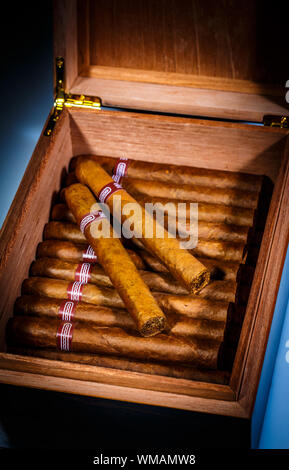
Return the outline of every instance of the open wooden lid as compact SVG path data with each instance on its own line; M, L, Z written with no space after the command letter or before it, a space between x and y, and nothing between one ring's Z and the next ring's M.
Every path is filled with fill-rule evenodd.
M289 107L285 99L286 90L285 85L289 77L285 35L287 17L286 12L258 0L55 0L55 56L64 56L66 71L66 90L72 93L81 93L100 97L104 106L109 106L222 118L261 121L265 114L289 115Z

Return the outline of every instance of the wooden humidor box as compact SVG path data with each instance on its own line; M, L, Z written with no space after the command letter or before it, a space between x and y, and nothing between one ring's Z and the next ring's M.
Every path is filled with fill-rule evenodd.
M242 417L250 417L256 393L288 241L289 229L289 146L287 129L255 126L223 120L229 118L261 121L264 114L287 114L277 87L267 86L268 77L260 75L236 43L246 41L246 33L240 38L232 37L234 54L240 59L240 70L236 71L228 61L224 37L217 36L217 42L208 47L201 2L181 1L174 11L162 2L58 1L55 5L55 55L64 57L66 66L66 89L73 93L82 93L101 97L104 105L218 118L211 120L155 114L86 109L71 107L63 110L50 137L41 135L4 224L1 237L0 312L0 382L92 396ZM265 175L274 182L274 189L229 386L142 374L105 368L10 354L5 352L5 329L8 318L13 315L13 305L34 258L37 245L42 239L44 225L48 221L52 201L60 186L61 178L72 156L87 153L135 159ZM222 29L223 23L211 4L209 14ZM186 44L185 37L194 38L192 44L198 43L198 52ZM199 30L188 18L198 19ZM247 24L252 38L254 22ZM283 75L275 73L274 79L277 83ZM265 85L255 84L264 78Z

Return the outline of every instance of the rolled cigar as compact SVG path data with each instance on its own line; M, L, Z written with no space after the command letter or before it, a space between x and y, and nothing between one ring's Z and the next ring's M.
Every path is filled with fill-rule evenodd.
M213 369L217 368L218 357L220 342L206 339L178 337L171 335L160 334L153 337L142 337L117 327L99 327L78 322L73 324L71 338L66 340L66 348L73 352L105 354L136 359L189 364L199 367ZM56 349L58 341L63 345L63 322L60 326L58 320L50 318L43 318L23 316L15 316L9 321L8 330L9 343L13 345L41 348Z
M203 221L198 218L198 237L206 239L212 239L237 242L247 242L249 227L235 225L226 223L222 223L207 221ZM165 215L164 218L164 226L170 233L170 227L176 232L180 234L187 234L191 226L190 220L188 220ZM55 220L66 221L75 223L75 219L69 209L63 204L57 204L52 211L52 219Z
M246 243L247 241L249 231L249 227L243 227L234 225L230 225L222 223L206 222L198 220L197 224L198 230L198 236L203 239L210 240L226 241L233 242L242 243ZM170 232L175 233L177 232L179 236L184 237L192 230L194 226L194 222L187 221L170 217L165 216L164 219L166 229Z
M154 292L153 295L162 310L168 313L182 314L189 318L197 318L225 322L230 308L230 303L225 301L204 299L197 295L177 295ZM65 280L37 277L31 277L23 281L22 288L22 294L50 297L60 299L71 299L71 283ZM92 284L82 284L78 296L78 301L103 306L119 308L125 308L125 305L115 289L97 286Z
M255 210L247 208L231 206L220 204L198 202L198 221L205 221L213 223L221 223L251 227L254 225L254 220ZM180 219L190 220L190 201L181 201L186 205L182 206L179 206L179 200L166 198L154 197L139 194L135 196L139 203L143 205L147 204L147 203L155 205L158 211L163 213L165 210L168 215L173 215L176 213Z
M102 268L98 266L91 266L67 262L54 258L39 258L33 262L30 268L30 274L33 276L44 277L48 277L73 281L79 281L82 269L80 268L85 268L85 278L83 282L90 282L97 285L107 287L113 287L113 284ZM188 294L187 290L176 282L169 273L155 273L147 271L139 271L139 273L146 284L152 291L163 292L175 294ZM205 298L234 302L236 293L237 285L235 282L221 281L214 281L204 288L198 295Z
M180 201L198 202L212 204L221 204L252 209L256 209L258 204L259 196L258 192L254 192L244 191L239 189L219 188L208 186L184 185L179 186L171 183L164 183L156 181L147 181L142 179L124 178L122 182L123 186L128 192L134 196L137 194L160 198L165 198L176 199Z
M246 246L241 243L225 242L221 241L205 240L199 239L196 247L189 251L196 255L202 258L204 257L227 261L233 261L240 262L244 261L246 253Z
M205 257L231 261L237 261L241 262L244 258L245 247L244 244L238 243L220 241L199 239L197 247L191 250L195 258L196 257ZM52 221L45 225L43 238L46 240L50 239L71 241L80 244L87 244L87 240L75 223ZM139 248L144 249L144 239L140 240L139 238L133 238L134 244ZM168 239L158 239L156 240L164 241L175 240L172 238ZM181 250L181 254L186 252L186 250Z
M246 255L247 251L247 247L242 243L237 243L220 241L199 239L196 247L189 250L193 255L199 259L202 258L211 258L219 260L229 261L244 262ZM143 250L145 248L143 241L138 238L133 238L132 241L136 247Z
M217 223L248 227L252 227L254 224L254 217L255 211L252 209L232 207L227 205L215 204L198 203L198 222L203 221L213 223ZM179 220L190 222L190 201L184 201L185 206L179 206L179 201L177 200L165 198L151 198L147 196L136 195L136 200L144 206L146 204L153 204L158 213L165 213L169 216L177 216ZM55 220L72 222L76 222L72 213L64 203L60 203L53 206L50 219Z
M151 237L146 237L145 218L151 222L151 226L157 228L157 223L154 223L152 218L147 216L145 211L125 190L118 188L117 195L112 192L109 198L105 200L111 211L114 209L114 202L118 203L120 211L112 211L120 213L122 223L130 218L123 213L124 206L129 203L133 203L134 207L138 207L141 215L134 224L134 230L147 248L159 258L163 262L174 277L186 288L191 292L195 293L201 290L204 286L208 284L210 277L209 271L193 256L186 250L182 249L179 242L174 238L168 238L168 233L164 230L164 238L158 238L154 233ZM77 178L83 183L87 184L97 196L108 185L116 185L110 177L100 166L89 160L83 160L79 160L76 169ZM72 187L71 185L67 190Z
M88 246L83 243L75 243L72 241L68 241L64 238L66 234L73 239L74 235L75 225L72 226L72 232L69 231L70 226L64 225L55 225L51 223L46 225L45 235L50 237L54 235L60 238L59 240L49 238L38 245L37 252L37 257L51 257L60 259L71 262L89 262L89 256L91 256L91 252L88 253ZM214 260L209 258L198 258L210 271L212 279L236 281L240 265L239 262L234 262L218 260ZM154 256L146 250L142 249L137 251L130 249L126 249L138 269L146 270L148 266L151 270L158 272L168 272L166 266ZM76 237L80 231L78 231Z
M46 316L54 318L59 318L63 320L87 322L100 326L119 327L128 330L136 331L136 327L134 321L126 310L93 305L80 302L74 304L70 301L64 301L57 299L28 295L17 298L14 307L14 313L20 315L37 316L41 317ZM202 338L210 338L221 342L224 338L225 322L186 318L180 315L170 314L168 318L167 333L183 336L196 336ZM66 311L73 312L70 316Z
M260 191L262 183L262 177L258 175L247 174L245 173L206 169L169 164L164 164L134 160L128 160L125 173L122 177L129 177L177 184L181 185L186 184L193 184L203 186L211 186L222 188L226 188L239 189L256 192ZM89 155L88 157L93 159L105 169L109 174L114 174L118 160L114 158L101 156L93 156ZM71 169L75 169L77 157L71 160Z
M82 244L77 244L69 241L59 240L53 240L49 239L45 241L40 243L37 248L37 257L45 257L58 258L64 260L64 261L81 263L82 262L97 262L97 258L95 254L91 248L89 248L89 245L85 246ZM133 250L127 249L127 252L138 269L142 269L145 270L145 264L141 257Z
M176 364L164 364L144 361L138 361L127 358L119 358L115 356L110 356L93 354L75 353L68 354L64 352L45 349L31 349L18 347L9 349L10 353L34 357L39 357L52 360L61 361L65 361L101 367L130 371L142 374L156 375L211 383L222 384L224 385L229 383L230 374L228 371L199 369L188 366Z
M80 279L81 264L72 263L53 258L39 258L32 263L30 270L31 276L49 277L74 281L79 281ZM146 284L152 290L164 292L186 294L188 293L186 289L176 283L174 279L167 273L154 273L146 271L139 271L139 273ZM85 275L86 280L81 282L90 282L97 285L107 287L113 287L112 282L101 267L94 265L87 268Z
M58 203L53 206L51 212L51 220L64 221L75 223L76 223L76 220L73 214L66 204L62 203Z
M87 245L87 241L84 235L80 230L76 223L63 222L53 221L47 223L44 228L43 239L46 240L50 239L59 240L65 240Z
M85 237L95 252L100 263L111 282L118 292L124 303L127 309L134 319L140 333L144 336L149 336L157 334L165 328L165 316L157 304L150 291L145 283L139 274L135 265L118 238L115 238L112 228L108 219L104 218L100 223L107 226L109 237L104 237L98 238L91 232L92 225L90 222L84 230ZM67 204L72 212L79 225L89 217L91 220L91 208L96 206L96 201L89 189L81 184L76 184L66 188L65 195ZM102 212L99 210L97 216Z
M239 275L240 267L240 262L231 262L206 258L199 258L202 263L210 270L211 275L211 279L231 281L237 281ZM167 269L159 260L146 250L138 250L137 252L138 254L149 268L156 272L168 272Z

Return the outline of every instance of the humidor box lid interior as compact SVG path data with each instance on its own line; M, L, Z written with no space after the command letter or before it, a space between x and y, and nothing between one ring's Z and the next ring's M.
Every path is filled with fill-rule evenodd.
M255 0L246 0L242 3L193 0L140 1L116 0L56 0L54 15L55 56L64 56L66 67L66 88L68 92L99 96L102 100L103 105L154 111L243 120L261 121L266 114L289 115L285 100L285 84L288 77L284 59L286 55L285 44L282 40L284 16L281 8L268 14L268 7ZM272 38L279 37L277 48Z

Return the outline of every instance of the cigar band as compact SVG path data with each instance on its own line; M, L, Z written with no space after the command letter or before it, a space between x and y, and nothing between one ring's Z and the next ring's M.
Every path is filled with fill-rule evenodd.
M77 302L81 300L82 296L82 290L84 285L83 283L78 281L74 281L69 284L67 291L67 295L69 300L75 301Z
M89 225L93 222L100 219L105 218L105 214L101 211L94 211L90 213L85 215L82 219L80 223L80 229L83 234L84 234L85 231L88 225Z
M90 263L82 263L78 265L76 270L75 273L75 281L77 281L84 284L88 283L90 281L91 277L90 273L91 267Z
M122 189L123 189L121 185L117 183L113 182L111 182L103 187L98 194L98 198L101 203L105 203L109 197L111 197L112 194Z
M82 257L83 261L87 261L88 262L93 263L97 261L97 256L94 251L92 247L89 245L85 251L83 252Z
M69 300L64 300L61 304L59 308L58 315L62 321L72 321L75 314L76 306L78 304L73 301Z
M120 183L123 177L126 176L127 170L129 163L129 159L125 158L121 158L119 159L118 159L114 168L113 173L112 179L117 183Z
M58 328L56 336L57 342L57 348L62 351L71 351L72 340L73 332L73 324L70 322L61 322Z

